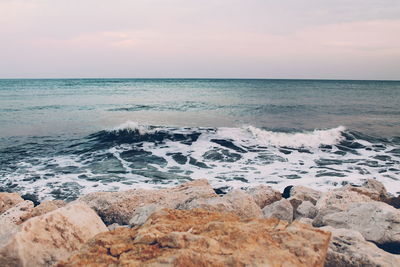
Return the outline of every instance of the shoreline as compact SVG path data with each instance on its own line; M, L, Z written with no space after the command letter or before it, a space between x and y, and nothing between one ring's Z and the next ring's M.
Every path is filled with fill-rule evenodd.
M357 266L368 264L372 266L399 266L400 259L400 198L391 196L380 182L370 179L359 187L348 185L323 192L302 186L287 187L282 193L269 186L261 185L224 192L212 188L206 179L200 179L167 189L133 189L125 191L89 193L70 203L62 201L45 201L39 204L21 198L17 193L0 193L0 261L5 266L48 266L107 266L111 265L148 266L164 263L168 266L215 266L250 265L254 266L292 264L296 266ZM268 249L276 254L267 253ZM282 258L275 255L287 255Z

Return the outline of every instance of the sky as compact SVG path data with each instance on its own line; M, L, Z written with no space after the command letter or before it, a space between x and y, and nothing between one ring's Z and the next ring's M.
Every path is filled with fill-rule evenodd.
M381 79L400 80L400 0L394 0L189 0L0 0L0 78L111 78L240 78L347 79Z

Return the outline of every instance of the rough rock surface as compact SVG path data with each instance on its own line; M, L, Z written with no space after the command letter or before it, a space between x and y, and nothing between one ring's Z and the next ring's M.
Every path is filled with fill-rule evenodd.
M3 226L7 224L13 224L17 225L23 222L23 218L27 215L31 213L34 207L33 202L29 201L24 201L17 204L0 215L0 226Z
M257 185L259 186L250 187L246 189L246 193L253 197L253 198L256 203L261 209L268 205L281 199L282 199L281 193L278 191L273 189L272 187L263 185Z
M226 194L221 197L206 198L200 199L194 199L183 204L178 206L177 209L188 210L198 208L210 211L217 212L231 212L235 214L243 219L254 218L262 218L262 212L259 206L255 203L253 198L242 190L238 189L235 189Z
M327 225L336 228L342 228L354 230L360 232L366 240L382 245L395 245L400 246L400 211L385 203L381 202L375 202L352 203L346 211L339 212L328 214L321 219L322 225Z
M159 210L163 209L163 207L159 205L155 204L147 204L149 205L142 206L136 209L129 222L129 225L133 227L143 225L152 214Z
M14 206L19 203L24 201L20 196L19 194L15 193L0 192L0 214L1 214L10 208Z
M368 196L372 199L374 200L383 201L389 197L389 195L386 189L382 183L374 179L369 179L361 186L363 187L353 187L352 190Z
M375 244L366 241L360 233L356 231L344 229L336 229L328 226L326 227L322 227L323 230L331 232L332 236L328 251L327 257L325 263L325 267L355 267L370 266L393 267L400 266L400 256L388 253L378 248Z
M313 204L315 205L322 195L322 192L306 187L302 186L295 186L291 188L290 193L290 197L298 199L302 201L309 201Z
M318 212L317 208L309 201L303 201L297 208L294 213L294 217L295 219L302 218L308 218L312 219L315 218Z
M217 195L206 179L199 179L169 189L155 190L136 189L119 192L101 192L91 193L80 198L79 201L83 201L96 211L106 224L118 223L119 224L124 225L128 224L134 213L137 208L145 205L155 203L165 208L176 208L176 206L191 199L215 197Z
M75 202L69 205L37 217L32 218L21 224L16 231L16 232L6 238L2 238L0 244L0 262L2 267L13 266L49 266L54 265L57 261L68 258L72 251L79 249L84 243L97 234L108 230L97 214L84 203Z
M79 252L75 253L67 260L59 263L58 267L75 266L170 266L280 266L323 266L331 234L300 223L287 224L286 222L275 219L257 219L241 221L238 217L233 214L208 212L203 210L196 209L191 211L179 210L163 210L153 214L145 224L138 228L120 228L111 232L100 234L86 244Z
M323 210L328 209L334 211L334 210L341 211L346 210L350 204L355 203L361 202L365 202L374 201L370 197L351 190L346 190L342 188L341 189L337 189L329 191L323 194L319 200L317 201L316 206L318 210Z
M293 208L289 200L287 199L282 199L279 201L275 202L270 205L266 206L262 211L264 219L265 218L276 218L282 220L288 221L289 223L293 221Z
M30 213L28 213L21 218L23 222L33 217L39 216L57 209L65 206L66 204L67 203L61 200L54 200L52 201L45 201L38 205L39 206L34 207Z

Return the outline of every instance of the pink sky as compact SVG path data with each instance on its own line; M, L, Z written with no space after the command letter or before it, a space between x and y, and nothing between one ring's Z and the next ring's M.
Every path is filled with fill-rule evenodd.
M328 0L324 1L310 0L301 1L295 0L270 1L254 0L242 1L234 0L174 1L164 0L141 0L137 1L119 0L109 1L97 0L0 0L0 78L117 77L198 77L245 78L317 78L340 79L400 79L400 0Z

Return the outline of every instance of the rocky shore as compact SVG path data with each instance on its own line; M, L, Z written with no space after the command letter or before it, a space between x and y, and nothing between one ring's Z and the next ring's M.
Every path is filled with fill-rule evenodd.
M263 185L233 190L227 193L213 189L205 179L192 181L173 188L156 190L135 189L119 192L99 192L85 195L70 203L59 201L45 201L35 206L32 201L24 199L16 193L0 193L0 266L214 266L400 266L400 221L399 198L390 195L381 183L372 179L357 187L349 185L326 192L321 192L301 186L287 187L283 193Z

